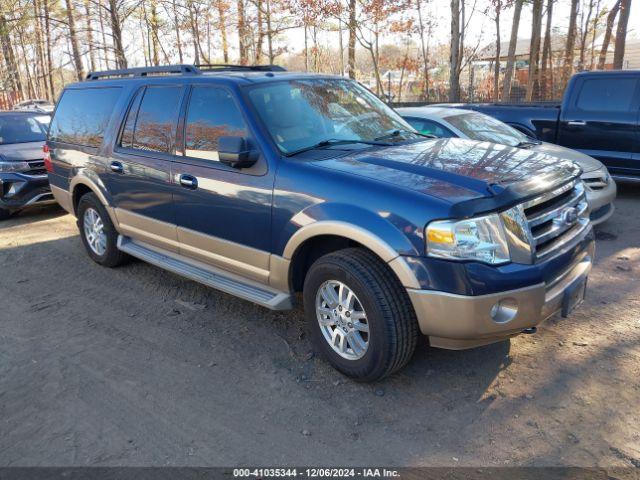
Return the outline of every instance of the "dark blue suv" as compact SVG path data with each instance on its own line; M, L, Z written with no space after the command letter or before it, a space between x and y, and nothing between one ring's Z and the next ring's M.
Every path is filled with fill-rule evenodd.
M278 67L190 66L184 65L93 73L83 82L67 86L58 103L49 132L47 164L52 191L60 204L77 217L81 238L91 259L110 268L132 256L271 309L292 309L297 292L301 292L308 324L317 349L341 372L366 382L382 378L408 363L421 333L436 347L463 349L498 341L522 332L532 332L540 322L559 311L565 316L583 299L595 246L578 166L555 157L496 144L454 139L434 139L421 135L359 83L339 77L284 72Z

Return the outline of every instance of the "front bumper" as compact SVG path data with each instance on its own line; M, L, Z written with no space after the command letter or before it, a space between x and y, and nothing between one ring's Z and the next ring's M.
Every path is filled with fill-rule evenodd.
M561 310L566 292L570 292L585 282L591 269L594 250L593 243L573 264L552 281L516 289L483 295L470 296L430 290L407 289L408 293L414 307L422 333L428 336L431 346L450 349L466 349L488 344L505 339L537 325ZM501 301L503 308L492 314L492 308Z
M2 173L0 176L0 208L12 211L17 211L32 205L41 205L55 203L55 200L51 192L47 175L29 175L18 173Z

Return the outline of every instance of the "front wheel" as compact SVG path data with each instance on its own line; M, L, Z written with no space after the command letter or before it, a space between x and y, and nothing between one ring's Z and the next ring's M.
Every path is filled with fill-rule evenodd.
M303 295L306 319L315 346L334 367L343 373L359 381L375 381L391 374L405 365L410 359L415 349L419 335L417 321L407 293L388 266L372 253L362 249L350 248L323 256L314 263L306 276Z

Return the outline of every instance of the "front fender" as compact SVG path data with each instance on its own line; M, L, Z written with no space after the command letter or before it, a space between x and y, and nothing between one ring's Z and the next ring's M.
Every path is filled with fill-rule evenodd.
M310 207L295 215L285 227L278 241L278 251L286 261L290 261L294 256L297 250L308 240L315 237L325 235L333 235L343 237L358 242L372 251L392 268L404 286L411 288L419 284L414 274L403 258L404 255L417 256L421 253L410 239L408 234L397 228L388 217L384 217L378 213L345 204L321 204Z

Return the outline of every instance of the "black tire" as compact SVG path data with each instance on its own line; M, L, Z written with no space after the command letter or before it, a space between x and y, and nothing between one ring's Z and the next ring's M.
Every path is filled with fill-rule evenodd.
M6 220L10 218L11 216L11 211L1 208L0 209L0 221Z
M419 336L418 325L414 311L406 291L390 268L372 252L358 248L350 248L323 256L314 263L309 270L305 279L303 296L306 320L315 346L332 366L346 375L359 381L368 382L376 381L393 373L406 365L413 355ZM346 359L336 353L323 335L316 313L316 296L320 287L328 280L334 280L344 283L356 295L365 311L369 327L368 340L368 347L363 357L356 359Z
M117 242L118 234L106 210L97 196L93 193L89 192L82 196L78 204L77 213L77 223L82 241L89 256L97 263L106 267L115 267L125 262L128 258L126 254L117 248ZM98 213L103 224L103 230L106 235L106 248L102 256L93 251L89 244L85 235L84 226L85 213L90 207Z

